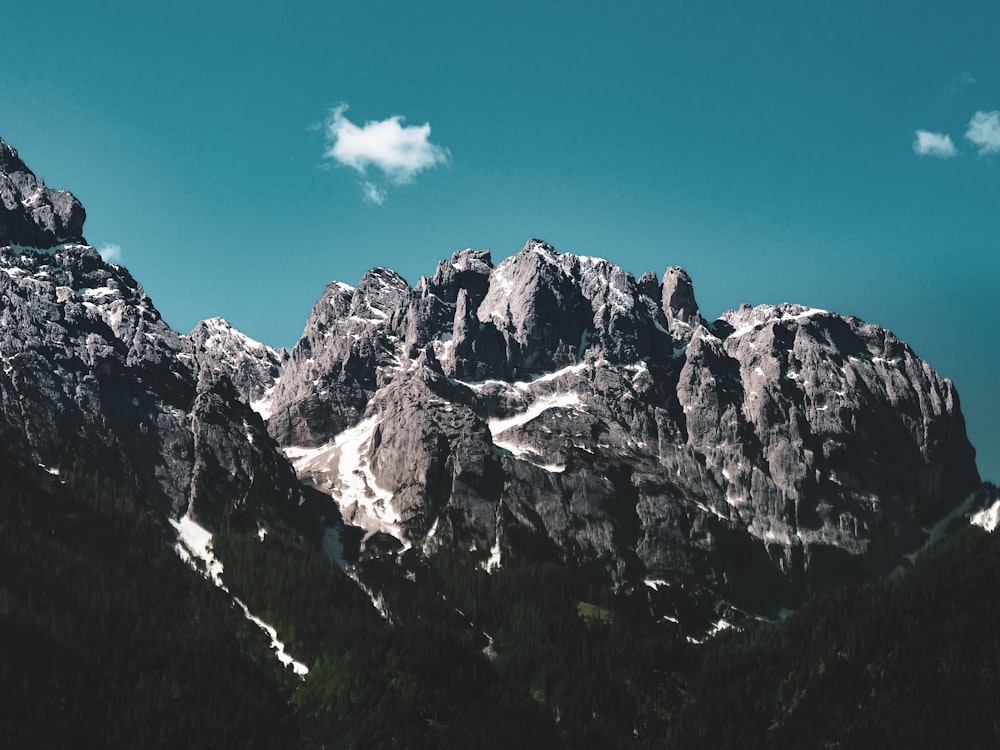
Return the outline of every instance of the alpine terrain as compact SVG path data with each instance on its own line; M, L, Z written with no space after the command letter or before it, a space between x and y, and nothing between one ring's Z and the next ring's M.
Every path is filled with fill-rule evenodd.
M70 193L49 188L0 140L0 534L0 635L38 645L38 672L4 651L0 677L23 698L0 716L0 729L25 747L92 746L322 746L336 736L344 746L568 746L722 746L731 740L692 732L712 688L705 671L730 634L696 644L730 625L751 633L830 592L899 575L904 587L923 569L915 553L994 499L994 489L981 483L955 387L889 331L850 316L795 304L740 306L711 321L702 318L691 277L677 265L637 278L608 260L565 253L536 238L497 264L486 250L458 251L412 285L388 268L374 268L355 285L329 283L290 353L254 341L216 317L185 335L170 328L128 269L105 261L83 238L84 209ZM115 635L139 654L164 638L177 637L148 666L123 666L88 687L108 658L87 655L120 617L132 617L152 635ZM228 673L249 693L233 722L162 708ZM740 737L787 742L794 711L785 704L760 727L748 718ZM168 679L156 678L209 632L219 644ZM58 731L29 717L60 695ZM766 652L773 640L756 641L740 654ZM132 668L131 689L110 690ZM94 630L64 624L91 617ZM133 704L127 717L107 708ZM188 723L164 729L180 713ZM193 575L174 553L208 578Z
M636 279L609 261L558 252L537 239L495 267L488 251L459 251L412 287L390 269L373 269L355 287L330 283L260 411L302 480L335 498L347 522L363 527L367 538L425 550L471 546L482 551L487 567L527 553L569 565L650 600L653 611L697 629L696 613L727 621L780 612L819 592L884 575L928 538L924 530L959 506L980 484L955 388L888 331L853 318L793 304L744 306L709 324L701 317L690 277L678 266Z

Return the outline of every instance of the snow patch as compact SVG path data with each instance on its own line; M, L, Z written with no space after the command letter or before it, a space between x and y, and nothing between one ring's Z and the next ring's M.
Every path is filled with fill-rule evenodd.
M352 293L355 291L355 287L340 281L335 281L337 282L333 282L333 285L338 288L341 292L346 293Z
M925 549L942 538L949 527L957 518L968 515L977 501L977 493L972 493L959 505L943 517L931 527L922 530L929 535L927 541L918 548L903 556L904 560L912 564ZM979 512L972 516L969 522L978 524L975 519L981 516L983 522L988 521L990 512L995 506ZM901 562L890 574L890 578L901 574L905 569L906 565Z
M508 381L493 379L489 379L481 381L466 381L450 378L452 383L466 387L473 391L478 392L490 386L508 389L515 389L527 392L535 385L555 381L568 375L584 373L590 366L583 361L551 372L535 375L527 380L519 381ZM645 364L641 362L634 367L640 367Z
M179 520L169 519L178 536L174 548L179 557L191 567L209 579L216 586L227 593L243 613L245 618L253 623L268 635L271 648L280 662L287 667L291 667L295 674L302 678L308 673L309 668L286 653L284 643L278 640L276 629L251 613L248 607L226 587L222 580L223 564L215 555L212 546L212 533L197 523L188 513ZM258 533L263 541L263 529Z
M496 443L496 437L508 430L525 425L535 419L547 410L554 408L581 408L583 403L578 394L572 392L556 394L540 398L533 402L526 411L508 418L489 420L488 425Z
M774 322L789 319L802 323L814 316L830 314L827 310L805 307L793 304L783 304L779 305L763 305L747 310L729 311L721 317L736 329L726 338L737 338L753 332L757 329Z
M737 507L746 504L747 501L745 497L737 495L731 492L727 492L726 497L726 503L733 507Z
M500 436L507 431L526 425L551 408L582 408L584 404L577 393L561 393L540 398L531 404L527 410L511 417L500 419L492 419L488 421L493 443L499 449L508 451L515 457L528 462L550 473L563 473L567 467L560 464L542 462L534 447L509 440L504 440Z
M366 538L377 532L384 532L398 539L406 550L411 546L402 532L401 518L392 504L392 493L378 486L369 463L368 454L377 422L376 418L371 417L339 434L334 441L318 448L286 447L282 450L292 463L298 476L331 496L338 504L345 520L367 530Z
M997 527L1000 522L1000 500L998 500L989 507L974 514L971 518L971 524L979 526L988 532L993 532Z
M382 618L387 622L391 622L391 616L382 593L371 588L364 583L353 572L349 571L348 574L368 597L374 607Z
M502 440L495 438L493 442L496 448L509 453L519 460L529 463L549 473L562 473L566 471L566 466L561 464L547 463L542 463L533 446Z
M270 637L270 646L279 661L283 666L292 668L293 672L301 678L308 674L309 668L304 664L296 660L286 652L284 643L278 639L276 629L250 612L247 606L237 597L233 597L233 601L237 604L247 619L255 624Z
M440 517L436 517L431 527L426 536L426 539L432 539L436 535L438 528Z
M184 561L203 574L217 586L226 590L222 582L223 564L215 556L211 545L212 539L212 534L193 519L190 514L186 514L179 520L170 519L170 523L175 529L178 535L175 551ZM203 569L199 566L199 562L203 565Z
M501 564L501 544L500 546L501 531L502 505L498 504L495 515L495 541L490 550L490 556L487 560L484 567L487 572L491 573L499 569Z
M497 534L497 538L490 551L490 556L486 563L486 569L488 572L492 572L500 568L501 562L501 552L499 534Z
M101 287L97 288L88 288L80 291L80 295L87 298L99 298L119 296L119 292L118 289L107 287Z

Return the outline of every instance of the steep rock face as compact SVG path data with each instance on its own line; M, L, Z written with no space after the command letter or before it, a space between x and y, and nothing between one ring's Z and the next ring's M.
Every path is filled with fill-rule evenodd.
M490 372L479 372L471 375L516 378L557 369L578 362L588 350L599 350L611 362L631 362L648 356L669 341L662 314L647 296L643 294L631 275L605 260L559 253L551 246L538 240L530 240L522 251L501 263L490 276L488 291L475 312L480 325L479 331L471 330L469 335L491 337L494 329L502 339L501 365Z
M167 517L189 514L211 528L225 519L294 523L307 516L339 529L341 515L365 531L368 545L477 548L489 567L526 554L577 566L648 602L654 612L697 629L715 618L772 614L830 587L883 574L928 537L924 529L957 507L980 484L955 389L888 331L859 320L796 305L744 306L709 324L701 316L690 277L677 266L636 278L608 261L562 253L536 239L495 267L488 251L457 252L412 287L391 269L373 269L354 287L332 282L314 308L301 339L288 356L251 341L220 319L204 321L187 337L172 331L126 269L106 263L79 239L85 215L71 194L48 190L0 141L0 441L21 461L55 469L82 461L140 488Z
M46 249L63 242L83 242L82 231L86 215L81 203L70 192L47 188L21 160L16 150L0 139L0 247L12 245Z
M677 266L672 266L667 269L662 286L661 301L662 311L667 320L670 333L676 338L685 341L689 339L693 327L699 323L703 322L695 299L692 280L685 270Z
M187 337L188 341L201 365L217 372L225 373L247 403L259 410L277 384L283 366L288 357L285 350L276 350L250 338L221 318L212 318L200 322Z
M412 291L403 279L389 269L376 269L365 274L357 288L336 282L329 285L310 316L303 335L292 351L280 382L270 400L269 430L284 445L316 446L359 421L371 396L384 381L386 371L399 365L399 341Z
M170 518L189 513L211 528L225 516L290 523L301 514L300 505L317 502L314 492L303 487L269 436L260 416L245 403L275 376L281 357L268 349L253 350L243 336L215 321L200 325L190 338L179 335L163 321L152 302L124 267L105 263L93 248L61 239L81 235L84 215L76 199L66 192L49 190L28 171L12 149L3 144L0 148L0 191L4 191L6 232L0 242L0 435L7 446L28 461L54 470L75 464L140 488L153 505ZM254 365L222 353L234 340L243 345L244 361L258 357ZM11 210L8 195L11 186L30 197Z
M295 460L299 474L333 496L358 524L428 548L460 542L490 552L491 564L528 552L575 564L645 598L666 617L681 618L772 614L820 590L885 573L927 537L922 529L958 505L980 483L954 388L889 332L853 318L794 305L742 307L709 325L702 319L689 275L677 266L668 268L661 284L651 272L637 280L610 262L560 253L533 239L520 252L494 267L487 252L459 252L412 288L396 275L378 268L355 289L333 283L317 306L272 398L271 432Z
M433 533L439 541L460 538L459 530L472 530L481 545L492 541L492 535L483 531L493 529L494 508L500 494L503 478L486 423L470 406L454 399L455 387L443 373L431 346L416 359L412 369L401 373L374 398L369 410L376 422L370 456L372 474L378 485L390 493L393 505L400 514L403 533L409 538L419 539Z
M140 484L154 503L169 515L178 516L190 510L207 522L217 521L230 505L257 507L264 512L300 500L296 479L278 454L259 416L249 409L232 383L199 355L200 350L165 324L147 296L124 269L104 263L94 249L81 245L62 245L50 254L21 249L0 248L0 362L0 403L11 432L20 436L26 454L49 468L77 461L93 462L119 478Z

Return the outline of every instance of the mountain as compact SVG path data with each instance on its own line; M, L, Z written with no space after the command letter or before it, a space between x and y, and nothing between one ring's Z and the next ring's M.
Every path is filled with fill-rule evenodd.
M253 341L219 318L203 321L186 337L170 328L126 268L104 262L82 237L84 210L71 194L47 188L3 143L0 353L4 440L33 462L57 470L74 463L91 465L140 491L165 519L191 518L211 531L233 523L249 529L277 523L328 540L332 552L360 534L366 550L476 548L489 568L520 557L554 561L586 572L688 629L776 614L846 582L880 578L928 539L926 529L961 505L981 483L954 387L890 332L851 317L791 304L743 306L710 323L701 316L690 276L678 266L637 279L610 261L564 253L537 239L496 266L488 251L459 251L412 287L391 269L374 268L354 287L336 281L327 287L290 354Z
M277 384L287 354L286 350L276 350L248 337L223 319L216 317L199 322L187 338L194 350L196 359L204 366L215 372L223 372L251 407L258 411ZM261 414L266 419L268 414Z
M689 274L675 266L637 278L607 260L572 255L536 239L497 265L488 251L458 251L413 286L390 269L373 268L356 285L329 284L291 352L273 350L214 317L184 336L171 328L126 268L105 262L83 237L85 212L73 195L49 188L0 140L0 641L0 734L21 747L324 747L334 738L345 747L621 747L781 745L939 737L899 722L966 716L968 745L997 739L979 695L963 692L963 706L922 700L938 685L982 684L995 696L992 591L997 575L995 536L968 529L915 556L965 516L995 527L996 488L981 485L955 388L890 332L855 318L793 304L742 306L710 322L702 317ZM913 686L894 702L893 682L913 674ZM732 623L744 630L695 644ZM748 690L756 696L753 712L740 708Z
M204 322L189 336L180 335L164 322L149 297L123 266L106 263L81 235L85 213L69 192L50 190L27 169L13 149L0 144L3 245L0 249L0 360L4 366L0 376L1 434L5 444L32 462L56 471L75 465L94 467L126 486L135 487L164 518L192 517L214 529L226 518L250 525L263 521L299 524L302 504L317 497L303 488L269 437L261 417L249 407L236 388L248 378L260 385L280 366L280 354L252 344L217 321ZM221 358L218 342L235 335L249 353L241 361Z
M62 242L82 240L82 231L86 213L79 201L68 191L51 189L45 186L23 162L16 151L0 139L0 247L15 244L41 249L50 248Z
M735 620L779 613L822 591L883 575L928 538L925 529L960 505L980 484L956 390L891 332L849 316L791 304L743 306L710 323L701 317L689 275L678 266L637 279L609 261L563 253L536 239L495 267L488 251L459 251L412 287L395 272L380 267L364 275L356 288L332 282L318 301L267 402L268 428L305 480L337 500L345 519L382 544L390 534L402 548L476 547L490 566L527 554L589 571L623 592L647 598L657 614L693 625L692 617Z

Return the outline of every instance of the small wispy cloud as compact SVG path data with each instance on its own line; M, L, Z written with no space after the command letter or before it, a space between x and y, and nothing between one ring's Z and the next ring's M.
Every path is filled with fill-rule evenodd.
M913 152L920 156L929 156L939 158L950 158L957 155L958 151L949 135L923 130L917 130L913 143Z
M370 181L361 182L362 194L365 200L376 205L382 205L386 198L386 191L375 183Z
M970 121L965 137L977 147L980 156L1000 153L1000 111L979 111L974 114Z
M98 252L106 263L119 264L122 262L122 252L121 247L117 244L109 243L105 243L98 248Z
M344 116L349 106L342 104L331 110L324 124L327 143L324 158L355 170L364 178L361 183L364 199L379 206L386 200L386 189L379 183L379 179L395 186L410 183L421 172L446 163L451 159L447 149L430 141L431 127L428 122L421 125L405 125L403 116L395 115L381 121L369 121L359 126Z

